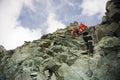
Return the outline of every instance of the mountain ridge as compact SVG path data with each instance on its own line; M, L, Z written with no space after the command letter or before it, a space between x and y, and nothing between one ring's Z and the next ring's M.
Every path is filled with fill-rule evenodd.
M0 80L120 80L119 75L120 77L120 34L120 17L118 16L120 8L119 7L119 0L110 0L112 1L108 1L106 8L106 16L104 16L101 24L97 25L95 25L96 29L96 34L98 37L98 42L94 43L94 53L93 57L90 56L86 54L86 48L85 43L82 38L82 36L80 36L76 39L72 34L71 36L71 31L67 28L63 29L59 29L55 32L53 34L49 34L43 35L40 39L29 42L25 41L25 43L21 46L20 46L13 50L7 50L9 51L4 50L0 51Z

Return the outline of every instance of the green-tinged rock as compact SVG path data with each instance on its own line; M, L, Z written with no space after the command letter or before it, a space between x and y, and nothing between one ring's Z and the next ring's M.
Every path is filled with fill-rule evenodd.
M101 56L101 58L97 64L98 64L98 65L95 70L94 72L94 76L100 80L119 80L120 78L117 76L120 76L120 63L119 65L120 59L118 57L120 50L120 39L119 39L115 37L106 37L104 38L100 41L98 46L95 47L96 51L97 54L98 52Z
M71 34L71 30L75 27L78 27L78 22L74 22L70 24L67 28L63 29L59 29L53 33L44 35L40 39L29 42L25 41L23 45L13 50L5 50L1 45L0 48L0 80L120 80L120 24L119 9L120 1L118 0L112 0L107 3L105 16L103 17L102 24L95 25L96 30L90 30L90 34L91 34L93 38L94 50L93 56L88 55L88 52L86 44L83 39L82 33L80 34L78 38L76 38Z

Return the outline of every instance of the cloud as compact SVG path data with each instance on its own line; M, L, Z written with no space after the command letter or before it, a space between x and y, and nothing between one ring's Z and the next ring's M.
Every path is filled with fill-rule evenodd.
M29 8L34 11L34 8L31 2L33 1L31 0L2 0L0 4L0 14L1 12L0 17L0 44L4 46L7 49L13 49L17 47L18 46L22 45L24 42L25 41L32 41L32 40L40 38L41 34L41 29L35 29L31 30L27 28L25 28L22 26L21 25L19 21L18 22L18 18L20 15L22 7L25 6Z
M57 16L53 13L50 13L47 20L48 27L47 30L48 33L51 33L57 30L57 29L64 28L65 28L65 26L62 22L57 20L56 17Z
M83 10L82 11L82 15L92 16L98 14L99 12L100 15L104 15L106 2L109 0L83 0L82 4L80 6Z

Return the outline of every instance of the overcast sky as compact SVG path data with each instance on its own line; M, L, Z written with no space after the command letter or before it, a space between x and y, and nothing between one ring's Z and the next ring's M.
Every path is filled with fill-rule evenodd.
M17 48L15 47L21 46L24 42L25 41L30 41L38 39L44 34L51 33L58 29L59 28L64 28L70 24L71 22L76 21L88 24L89 26L93 25L98 24L100 23L103 15L104 15L106 2L108 0L0 0L0 45L3 45L7 50Z

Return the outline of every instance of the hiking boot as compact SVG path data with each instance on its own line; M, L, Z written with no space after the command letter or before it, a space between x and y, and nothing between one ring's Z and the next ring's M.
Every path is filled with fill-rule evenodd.
M93 57L93 53L89 51L88 53L88 57L89 56Z
M93 52L92 54L90 51L89 56L93 57Z

